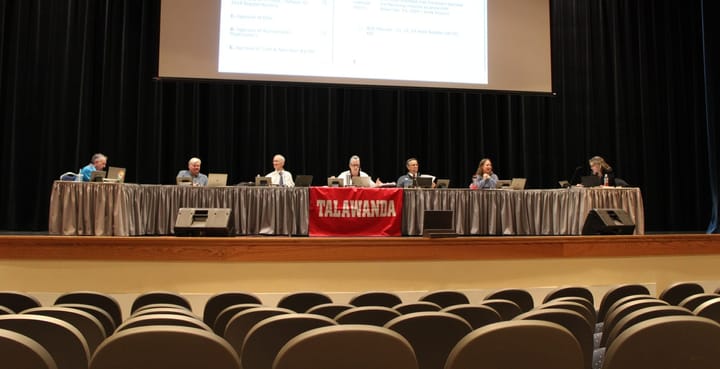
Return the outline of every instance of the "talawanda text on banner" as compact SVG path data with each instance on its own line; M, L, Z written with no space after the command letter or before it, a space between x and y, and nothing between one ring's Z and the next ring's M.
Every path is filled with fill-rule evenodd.
M403 189L395 188L374 189L370 188L338 188L310 187L309 222L309 236L401 236L403 196Z

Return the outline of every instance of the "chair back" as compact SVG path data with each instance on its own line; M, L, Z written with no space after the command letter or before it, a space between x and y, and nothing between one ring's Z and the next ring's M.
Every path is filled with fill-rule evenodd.
M203 310L203 321L209 326L213 326L218 314L224 309L229 306L249 303L261 305L262 303L259 297L255 296L254 294L243 292L224 292L213 295L209 298L206 303Z
M443 312L451 313L459 316L466 320L470 324L473 329L477 329L486 325L502 321L500 314L490 306L483 305L463 304L461 305L454 305L441 310Z
M297 292L285 296L278 301L277 307L285 308L300 313L304 313L312 307L319 305L333 302L331 298L325 294L317 292Z
M92 315L100 322L103 328L106 337L112 335L116 328L116 326L113 319L109 313L103 309L99 307L91 305L70 303L62 303L64 304L54 305L57 307L62 307L75 309L83 311L88 313Z
M0 356L4 367L16 369L58 369L51 355L42 345L28 337L19 333L10 330L0 329Z
M309 309L306 313L320 315L333 319L340 313L346 310L356 307L356 306L349 304L328 303L315 306Z
M696 294L703 293L705 292L703 287L697 283L693 282L679 282L670 285L663 290L658 297L660 299L667 302L672 305L678 305L681 301L690 296Z
M146 315L161 314L166 314L181 315L196 319L201 319L191 311L183 307L177 305L169 304L149 304L151 305L146 305L139 308L133 313L131 314L130 318L142 316Z
M498 299L509 300L515 302L520 308L522 312L526 312L532 310L534 307L534 300L531 294L527 290L521 289L509 288L511 289L504 289L496 291L486 296L484 300Z
M661 307L669 307L668 303L664 301L656 299L644 299L642 300L635 300L622 305L612 310L607 316L603 326L602 336L600 344L601 347L606 347L609 334L615 327L621 319L634 312L645 308L658 306Z
M106 339L98 348L90 363L90 369L195 369L199 368L208 369L240 369L239 359L230 345L221 338L211 332L201 329L177 326L147 326L125 329Z
M0 291L0 306L3 306L9 309L15 313L20 313L24 310L41 306L40 301L35 297L29 294L21 292L13 291Z
M77 291L75 292L65 293L57 298L54 303L55 305L64 304L83 304L97 307L107 312L111 317L116 328L123 321L121 308L119 303L113 296L99 292L89 291Z
M296 336L312 329L334 325L337 325L332 319L317 315L296 313L298 314L285 314L272 317L263 320L256 324L248 333L243 343L240 359L243 369L272 369L273 363L280 349L289 341Z
M588 288L580 286L567 286L557 288L549 292L545 297L542 302L545 303L563 297L580 297L584 298L594 305L594 297L592 293Z
M469 300L467 296L463 293L459 291L451 290L436 290L438 291L433 291L422 296L417 300L432 302L438 305L443 308L455 305L468 304Z
M101 342L107 337L102 323L95 317L91 314L82 310L58 306L41 307L25 310L22 314L32 314L53 317L69 323L79 330L87 343L90 356L94 352Z
M359 294L350 299L349 304L357 307L364 306L375 306L392 307L402 303L401 298L396 294L388 292L380 291L370 291Z
M401 314L406 314L418 312L440 311L442 308L441 306L433 302L425 301L417 301L413 302L402 303L392 307Z
M538 306L537 309L561 309L574 311L580 314L588 321L590 325L594 327L596 322L596 316L593 311L589 310L588 306L579 302L569 301L563 301L563 299L558 299ZM580 300L587 301L582 299Z
M228 322L237 314L246 310L262 307L263 306L253 303L244 303L242 304L232 305L225 308L217 315L215 321L212 326L214 332L219 336L223 336L225 331L227 327Z
M314 329L300 334L289 341L279 352L274 362L273 369L366 369L370 368L379 369L418 369L418 365L412 348L406 339L399 334L386 328L366 325L343 325L339 326L330 326Z
M597 314L597 322L604 322L609 307L619 299L627 296L636 295L650 295L648 288L646 286L638 284L623 284L610 288L603 296Z
M342 312L335 317L335 321L339 324L363 324L379 326L383 326L391 320L401 315L398 311L392 308L377 306L378 307L370 306L364 306L362 307L357 307L346 310Z
M131 314L135 312L139 308L146 305L162 303L160 304L172 304L180 306L192 311L192 307L187 299L178 293L166 291L153 291L144 293L136 297L131 306Z
M190 317L185 315L173 314L145 314L147 315L134 316L128 319L119 326L116 330L116 332L136 327L153 326L180 326L206 330L212 333L212 329L209 327L197 317Z
M534 369L578 369L583 367L583 354L579 344L572 334L565 328L555 323L537 320L513 320L491 324L473 331L462 339L451 352L444 369L493 368Z
M707 319L693 316L670 316L651 319L640 322L627 329L615 339L612 345L608 347L602 366L603 369L635 369L642 368L665 369L690 368L716 368L720 367L717 356L718 350L717 346L720 341L720 325Z
M442 369L450 352L461 339L472 331L472 327L462 318L454 314L443 312L419 312L400 316L388 322L385 327L402 335L411 345L416 355L419 369Z
M43 346L51 355L58 369L83 369L88 367L89 355L89 349L85 339L80 331L69 323L53 317L28 314L21 314L17 315L6 315L0 316L0 329L10 330L26 336Z
M610 347L615 339L626 330L638 323L653 318L669 316L691 316L692 312L688 311L687 309L676 306L671 306L661 305L642 308L629 313L617 322L612 329L603 333L605 347Z
M695 294L687 297L680 302L677 306L683 307L691 311L693 311L700 305L705 302L716 298L720 298L720 294L712 293L701 293L699 294Z
M503 320L511 320L522 313L520 307L515 303L513 301L501 299L489 299L481 302L481 305L489 306L498 312Z
M714 321L720 323L720 298L714 298L716 299L709 300L699 305L693 312L696 316L705 317Z
M227 340L240 356L243 343L249 331L258 323L270 317L286 314L293 314L294 312L288 309L273 307L254 307L237 313L229 320L222 336Z

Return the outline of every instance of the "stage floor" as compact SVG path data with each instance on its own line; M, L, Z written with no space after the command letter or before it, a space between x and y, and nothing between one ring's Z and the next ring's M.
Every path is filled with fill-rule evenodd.
M720 253L720 235L694 234L667 234L620 236L535 236L513 237L466 237L444 238L401 237L325 238L303 237L93 237L52 236L38 234L30 235L7 235L0 235L0 259L25 260L190 261L254 262L331 261L376 261L473 260L575 258L714 255Z

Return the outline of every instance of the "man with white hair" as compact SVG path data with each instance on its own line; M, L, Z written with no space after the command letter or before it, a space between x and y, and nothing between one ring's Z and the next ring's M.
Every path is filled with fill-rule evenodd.
M194 157L189 160L187 170L182 170L178 173L177 177L188 177L192 178L192 186L208 186L208 177L204 174L200 173L201 161L198 157Z
M285 159L283 155L277 154L273 157L272 163L274 168L274 171L267 174L266 177L271 178L271 184L283 187L294 187L294 182L291 173L285 170L284 169Z
M88 182L91 180L92 172L95 171L101 171L105 168L107 161L107 157L101 153L97 153L92 156L90 164L87 165L81 169L80 173L83 181Z
M342 178L346 186L352 185L352 177L364 177L371 178L368 174L362 171L361 172L360 159L358 155L352 155L349 161L349 170L344 171L339 174L336 178ZM382 183L379 178L375 182L369 181L370 187L374 187L377 185L381 185Z

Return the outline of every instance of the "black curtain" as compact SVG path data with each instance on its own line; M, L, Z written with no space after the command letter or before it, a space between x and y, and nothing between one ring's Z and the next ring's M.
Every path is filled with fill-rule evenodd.
M705 231L717 206L717 180L716 145L718 141L714 111L718 103L717 52L704 46L717 45L718 27L710 17L717 6L706 1L704 29L702 1L551 0L554 96L520 95L459 91L249 84L240 82L156 81L160 0L5 0L0 3L0 107L4 175L0 180L0 230L46 230L50 183L65 171L78 171L96 151L108 155L110 165L128 167L128 182L169 184L191 156L203 158L202 172L227 172L233 184L270 171L272 154L281 153L287 157L286 168L295 174L313 174L317 184L347 168L348 158L355 153L362 158L363 171L390 182L405 172L404 160L416 156L423 172L451 179L451 187L466 187L481 158L490 157L500 178L527 177L529 188L552 188L595 155L605 156L620 177L643 189L647 232Z

